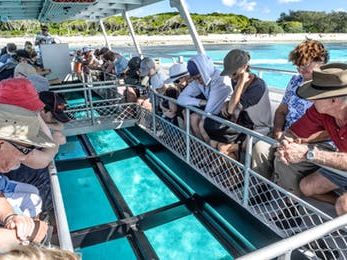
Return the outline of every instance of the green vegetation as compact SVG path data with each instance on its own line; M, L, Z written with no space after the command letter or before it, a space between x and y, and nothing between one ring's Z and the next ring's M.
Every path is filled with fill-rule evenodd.
M289 11L288 15L283 12L277 21L264 21L256 19L251 19L241 15L214 13L204 15L200 14L192 14L192 18L200 34L217 33L246 33L250 34L261 33L273 34L286 33L302 33L306 32L317 33L347 33L347 12L336 12L328 13L324 12L302 11ZM184 34L188 33L188 29L183 20L177 12L172 12L153 15L140 18L135 17L131 18L137 34L142 34L153 35L157 34L170 35ZM60 23L50 23L49 27L51 34L68 36L79 35L94 35L102 33L99 23L95 22L80 20L73 20ZM40 29L40 24L36 21L15 21L11 22L0 22L0 36L31 36L37 33ZM105 27L109 35L124 35L128 34L127 25L121 16L113 16L104 20Z

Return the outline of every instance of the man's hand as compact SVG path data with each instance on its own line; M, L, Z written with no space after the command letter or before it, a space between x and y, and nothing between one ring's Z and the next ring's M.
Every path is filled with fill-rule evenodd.
M9 219L5 224L5 228L10 229L16 229L16 233L19 240L25 241L28 240L34 229L34 222L32 218L22 215L15 215Z
M300 144L296 142L295 143L293 139L285 138L284 138L281 143L279 147L277 148L276 155L281 161L288 165L288 164L297 163L304 161L305 161L306 157L306 152L307 154L308 149L307 145L303 144Z
M221 108L221 113L225 118L229 118L230 116L230 114L228 112L229 102L225 102L223 105L222 110Z
M283 137L283 133L284 135L283 131L274 131L273 134L274 139L278 141L280 141Z

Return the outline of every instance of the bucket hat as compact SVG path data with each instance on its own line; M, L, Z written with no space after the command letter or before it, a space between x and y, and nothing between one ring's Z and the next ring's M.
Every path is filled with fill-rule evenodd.
M313 69L312 80L305 82L302 86L297 89L297 95L302 98L310 100L324 99L342 96L347 96L347 64L341 63L330 63L314 70Z
M40 123L38 117L36 113L21 107L10 105L4 104L0 104L0 139L4 140L11 141L21 144L32 145L36 147L47 148L56 146L53 142L41 129Z

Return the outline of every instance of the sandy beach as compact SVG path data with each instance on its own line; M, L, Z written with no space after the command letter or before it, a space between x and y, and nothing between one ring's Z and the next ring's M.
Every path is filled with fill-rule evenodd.
M250 35L242 34L216 34L202 35L200 36L203 44L225 44L238 43L247 44L262 43L285 42L299 42L308 38L319 40L326 42L347 42L347 33L345 34L279 34L275 35L263 34ZM177 45L189 45L193 43L190 35L156 35L152 36L142 35L138 35L137 39L141 46L154 46ZM100 46L104 45L105 41L104 37L101 35L96 36L74 36L68 37L56 36L62 42L69 43L71 47L92 46ZM109 36L108 38L112 47L125 47L134 45L130 36ZM24 45L24 41L34 41L34 36L30 37L26 37L0 38L0 46L2 46L9 42L13 42L20 46Z

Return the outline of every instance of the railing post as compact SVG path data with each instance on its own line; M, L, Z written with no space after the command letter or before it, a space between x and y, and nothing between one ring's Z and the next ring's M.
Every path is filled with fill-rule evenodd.
M57 226L57 231L59 239L60 247L61 249L68 250L72 252L74 251L69 230L65 209L58 177L56 168L54 162L51 162L48 169L49 171L51 186L55 217Z
M139 56L141 57L143 55L139 43L137 41L133 27L132 23L130 19L126 10L123 10L122 13L122 15L126 22L128 26L129 31L133 41L133 43Z
M91 89L93 85L91 84L92 85L87 85L88 89L88 94L90 105L90 109L91 117L92 125L95 125L95 121L93 105L92 93Z
M155 136L156 134L156 102L157 98L156 100L156 95L153 90L151 90L152 100L153 104L152 102L152 116L153 132Z
M186 127L185 131L186 135L186 160L188 164L190 161L190 111L188 107L185 110L185 115Z
M245 160L243 172L244 174L244 181L243 200L243 205L244 207L248 207L249 189L250 175L250 171L249 171L251 164L252 151L252 147L253 137L248 135L246 139L246 147Z
M205 50L200 38L198 34L195 26L193 22L184 0L170 0L170 6L173 7L177 8L180 13L181 16L185 21L188 27L195 46L197 50L200 54L205 54Z
M101 18L99 21L101 29L102 29L103 35L104 36L106 45L108 49L112 49L111 48L108 38L104 25L103 21L102 20Z

